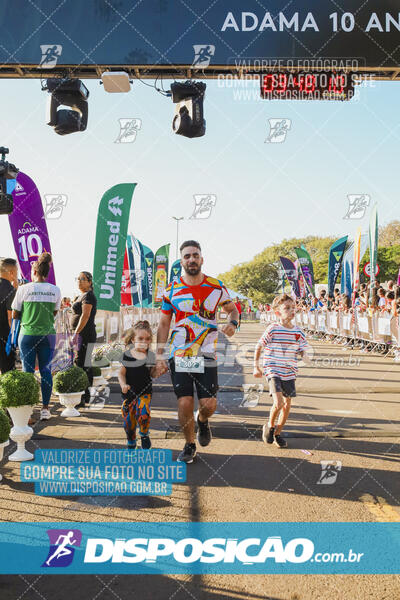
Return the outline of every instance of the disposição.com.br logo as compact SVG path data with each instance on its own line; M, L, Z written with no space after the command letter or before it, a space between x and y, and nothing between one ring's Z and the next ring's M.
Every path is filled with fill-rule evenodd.
M76 547L80 547L82 539L82 532L77 529L52 529L47 530L50 546L47 557L41 567L68 567L72 562Z

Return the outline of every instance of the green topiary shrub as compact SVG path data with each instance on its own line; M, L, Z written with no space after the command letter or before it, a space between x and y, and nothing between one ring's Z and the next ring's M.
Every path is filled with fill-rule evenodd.
M4 443L5 442L9 439L9 435L11 428L9 420L7 415L4 410L0 409L0 444Z
M58 372L53 378L54 391L60 394L74 393L84 391L89 385L89 381L86 373L81 367L74 366L66 370Z
M101 376L101 371L100 367L96 366L94 366L93 365L92 370L93 377Z
M33 373L28 373L15 370L6 373L0 376L0 404L3 408L24 406L27 405L36 405L39 401L39 384Z

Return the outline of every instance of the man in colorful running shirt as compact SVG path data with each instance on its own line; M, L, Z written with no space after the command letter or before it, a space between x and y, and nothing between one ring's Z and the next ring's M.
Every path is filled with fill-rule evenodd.
M160 372L166 372L168 368L163 356L173 315L175 320L168 344L169 367L174 391L178 399L178 416L186 442L184 449L179 455L178 460L190 464L196 455L196 446L194 442L195 429L193 416L194 404L194 385L196 388L199 406L196 416L198 429L197 440L201 446L207 446L211 440L211 432L208 421L215 411L217 402L216 395L218 388L216 349L218 335L217 322L217 309L219 305L228 315L228 321L220 330L229 337L234 334L238 324L238 311L221 281L204 275L201 270L203 259L199 242L189 240L180 245L181 263L184 273L179 282L172 282L165 288L161 310L161 317L157 333L157 352Z

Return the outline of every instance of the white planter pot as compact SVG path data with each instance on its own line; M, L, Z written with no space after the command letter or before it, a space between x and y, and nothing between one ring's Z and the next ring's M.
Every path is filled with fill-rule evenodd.
M32 460L34 457L32 453L28 452L25 448L25 444L31 437L33 433L33 429L27 424L34 408L30 405L23 405L25 406L13 407L7 407L13 422L13 426L10 433L10 438L17 443L17 450L9 456L9 461L23 461Z
M4 452L4 448L9 445L9 440L4 441L6 442L0 443L0 462L3 458ZM2 480L2 476L0 473L0 481Z
M121 366L121 363L118 361L112 361L111 363L112 377L118 377L119 370Z
M103 377L106 379L112 376L112 370L111 366L107 366L109 367L105 367L101 368L101 372Z
M79 392L64 394L59 393L59 400L62 405L66 407L62 412L60 416L67 417L76 417L80 416L79 411L75 409L75 406L80 403L82 395L83 395L84 391Z

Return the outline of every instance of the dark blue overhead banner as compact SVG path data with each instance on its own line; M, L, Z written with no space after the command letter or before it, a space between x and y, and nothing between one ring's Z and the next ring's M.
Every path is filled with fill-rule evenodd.
M318 0L304 0L285 3L280 0L270 0L265 6L257 0L221 0L214 2L207 0L146 0L142 2L135 0L70 0L58 3L53 0L9 0L0 4L0 23L1 31L0 64L38 65L45 69L60 65L160 65L188 65L202 69L214 65L234 65L239 61L255 64L262 59L357 59L359 67L388 68L400 65L400 6L398 0L377 0L366 2L359 0L346 0L344 8L333 2L322 2Z

